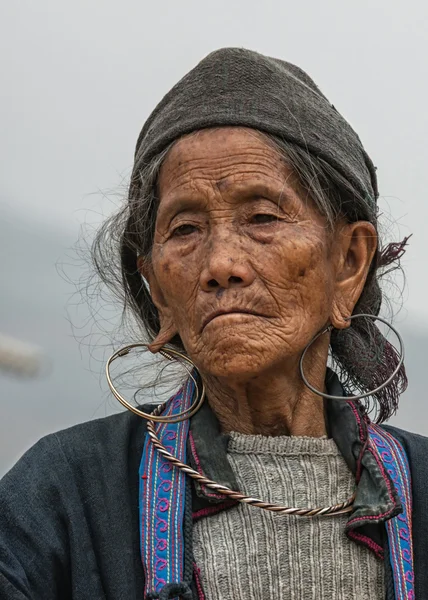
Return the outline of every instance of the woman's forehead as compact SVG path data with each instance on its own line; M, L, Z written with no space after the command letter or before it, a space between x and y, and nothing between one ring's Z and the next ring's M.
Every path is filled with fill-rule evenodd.
M270 148L263 133L252 128L237 126L225 126L223 127L204 128L183 136L176 141L167 155L172 156L185 152L201 152L209 148L214 148L223 149L225 153L231 147L244 149L254 147L256 148L261 147L269 148L274 155L279 156L271 146Z
M177 187L196 185L198 181L207 179L220 188L226 188L233 181L238 185L248 181L255 182L273 178L282 181L290 175L291 170L284 162L275 148L268 143L259 132L247 128L227 127L203 130L182 138L176 142L167 155L160 171L159 186L161 194Z

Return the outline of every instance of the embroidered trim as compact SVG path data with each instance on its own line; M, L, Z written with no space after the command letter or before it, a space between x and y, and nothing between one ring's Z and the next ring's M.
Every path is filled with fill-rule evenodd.
M193 520L197 520L203 517L209 516L217 513L228 508L230 508L238 504L238 501L234 500L230 500L213 506L204 508L197 511L193 512L192 516Z
M195 582L198 595L198 600L206 600L205 594L204 594L201 582L200 575L200 570L197 566L196 563L193 563L194 575Z
M362 426L361 418L358 410L355 405L355 401L352 401L348 400L347 402L348 406L350 406L353 412L355 417L358 424L360 440L363 443L365 440L364 432Z
M358 424L359 431L359 435L362 446L358 458L356 468L356 473L355 477L357 486L361 478L362 470L362 460L368 444L368 436L364 434L361 417L359 412L355 405L354 401L348 401L348 404L353 412L356 420Z
M410 470L406 454L400 443L393 436L376 425L370 424L369 429L371 441L371 448L385 467L393 482L403 508L403 512L395 517L388 520L385 525L387 530L394 583L395 595L396 600L415 600L414 583L413 552L412 535L412 506Z
M347 535L351 538L360 543L371 550L379 559L384 559L384 549L380 546L369 537L354 530L350 530Z
M145 576L145 595L159 592L167 584L182 582L184 556L183 529L185 473L174 467L156 451L148 436L146 436L139 472L140 480L139 494L140 514L140 550ZM181 461L186 462L186 442L189 426L189 420L177 423L158 423L156 433L168 451L178 457ZM190 407L194 391L194 384L190 378L183 388L169 400L162 414L167 415L175 414Z

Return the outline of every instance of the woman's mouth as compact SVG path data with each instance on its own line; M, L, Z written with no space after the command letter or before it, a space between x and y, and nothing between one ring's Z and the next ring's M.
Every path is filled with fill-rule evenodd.
M233 316L243 316L243 315L259 317L266 317L266 315L247 309L236 308L229 309L220 309L209 314L205 319L202 326L201 331L203 331L208 324L214 320L220 317Z

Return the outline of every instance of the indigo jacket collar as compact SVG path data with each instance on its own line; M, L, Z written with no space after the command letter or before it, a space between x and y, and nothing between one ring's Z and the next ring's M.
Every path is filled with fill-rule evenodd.
M385 521L400 514L403 510L392 480L385 468L376 458L369 444L367 426L370 422L359 403L354 401L346 400L343 389L336 375L329 371L327 377L327 390L331 395L344 396L343 400L326 400L326 412L328 435L333 438L349 468L355 476L356 486L356 495L353 507L345 527L345 532L350 539L367 547L379 558L384 558L385 528L381 526ZM239 491L236 480L227 458L228 435L221 432L220 425L209 405L207 401L192 418L188 443L189 462L193 468L208 478L233 490ZM214 492L202 484L194 483L192 501L193 519L205 517L236 505L236 501L232 501L223 495Z

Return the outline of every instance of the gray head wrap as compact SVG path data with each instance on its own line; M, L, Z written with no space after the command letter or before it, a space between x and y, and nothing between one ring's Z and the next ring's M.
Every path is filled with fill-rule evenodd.
M245 126L275 135L299 146L328 163L347 179L370 205L374 205L378 195L377 182L374 165L365 151L357 134L322 93L310 77L301 69L284 61L239 48L224 48L210 54L176 84L165 96L146 121L137 142L134 170L135 174L170 143L184 135L203 128L222 126Z

